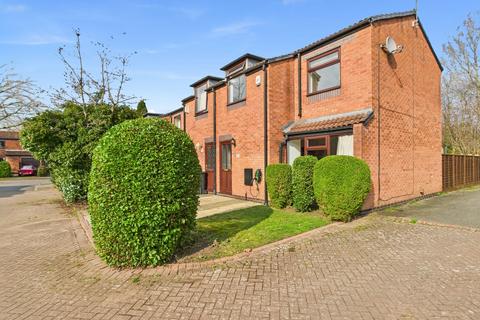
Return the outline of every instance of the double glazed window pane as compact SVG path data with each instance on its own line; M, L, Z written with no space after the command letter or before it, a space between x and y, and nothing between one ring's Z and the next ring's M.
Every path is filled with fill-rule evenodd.
M338 51L332 53L317 59L310 61L308 66L310 70L320 66L328 63L338 59L339 58Z
M340 86L340 63L338 63L313 71L309 72L309 93L313 93Z
M228 82L228 103L232 103L240 101L245 99L246 95L246 80L245 75L241 75L237 77L232 79Z
M174 116L174 124L177 128L181 128L181 118L180 116L176 116L175 118Z
M214 169L215 163L215 156L214 152L215 152L213 144L207 144L206 147L207 159L206 164L206 168L212 170Z
M207 101L207 94L206 90L207 88L207 84L205 84L195 89L196 103L196 111L197 113L203 111L205 111L207 108L206 99Z
M222 144L222 170L230 170L231 168L231 144Z

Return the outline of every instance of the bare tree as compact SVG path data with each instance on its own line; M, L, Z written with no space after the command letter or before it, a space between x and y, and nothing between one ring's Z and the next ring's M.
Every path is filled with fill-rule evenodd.
M64 77L66 86L67 87L55 90L52 96L54 104L59 106L67 102L73 102L82 106L86 117L86 105L108 104L112 106L112 110L117 106L127 104L136 97L124 94L125 84L131 79L126 75L126 70L130 57L137 52L126 55L116 56L112 56L111 50L104 44L100 42L92 43L96 48L96 54L98 58L99 65L99 69L96 73L88 71L85 66L81 43L80 30L76 28L75 33L76 40L74 47L74 54L73 59L69 58L65 53L65 46L59 48L58 50L61 60L65 67Z
M19 127L24 119L35 114L43 109L43 104L40 102L39 95L41 91L37 88L31 80L21 78L10 68L4 65L0 67L0 129L11 129Z
M443 62L445 69L443 80L442 89L443 122L444 134L444 144L448 152L466 154L480 154L480 27L477 23L472 15L469 15L462 25L458 30L457 34L454 38L442 47L446 57Z

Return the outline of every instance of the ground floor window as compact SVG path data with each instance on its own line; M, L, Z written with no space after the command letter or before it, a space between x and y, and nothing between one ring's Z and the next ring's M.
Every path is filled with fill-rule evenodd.
M314 135L290 139L287 143L287 158L289 164L293 164L293 162L298 156L309 155L315 156L319 159L329 155L348 155L353 156L353 136L351 133L347 134L340 134Z

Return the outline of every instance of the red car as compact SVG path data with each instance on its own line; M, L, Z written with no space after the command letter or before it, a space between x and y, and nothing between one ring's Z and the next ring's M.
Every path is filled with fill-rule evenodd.
M21 167L18 173L19 176L36 176L37 170L33 165L25 165Z

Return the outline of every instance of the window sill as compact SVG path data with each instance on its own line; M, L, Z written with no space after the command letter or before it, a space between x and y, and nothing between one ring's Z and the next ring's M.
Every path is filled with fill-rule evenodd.
M240 100L233 102L227 104L227 107L232 107L238 105L242 103L244 104L246 101L246 99L241 99L243 100Z
M208 112L208 110L204 110L204 111L197 112L195 113L195 117L201 116L207 114Z
M333 87L318 91L310 93L307 93L306 97L314 96L319 94L326 93L332 91L337 90L341 88L341 86L335 86L337 87Z

